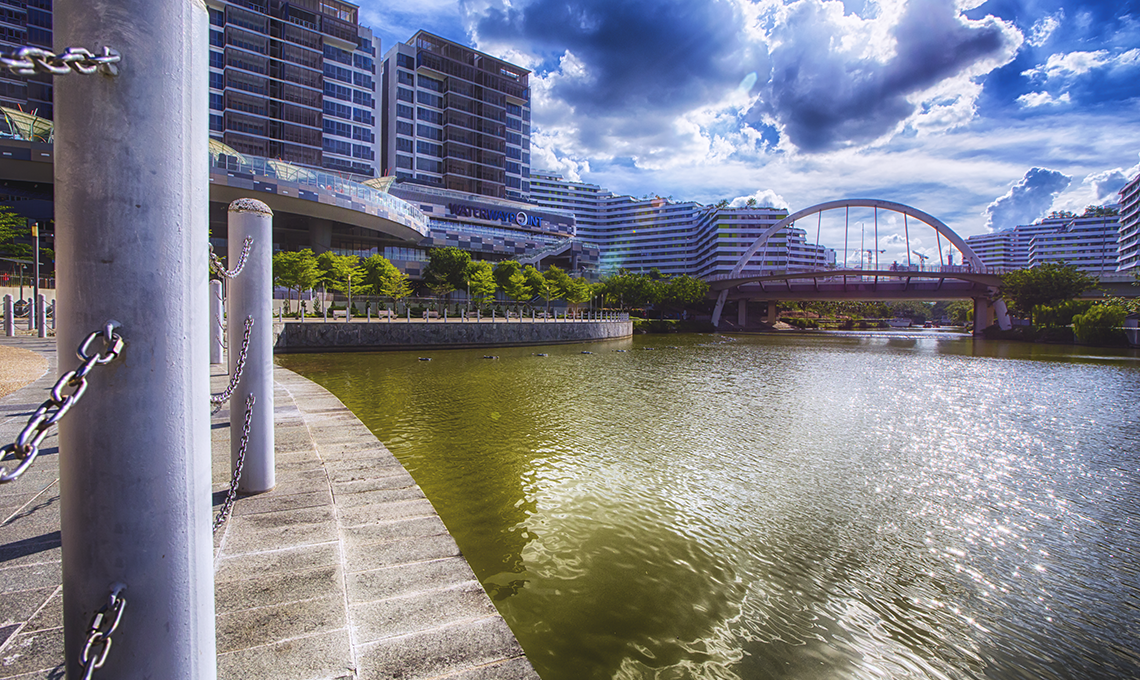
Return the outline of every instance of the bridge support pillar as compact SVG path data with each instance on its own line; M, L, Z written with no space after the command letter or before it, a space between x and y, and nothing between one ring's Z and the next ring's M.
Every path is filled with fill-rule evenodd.
M747 299L741 299L738 303L738 313L737 324L742 328L746 326L747 318Z
M988 298L974 298L974 316L973 335L981 335L985 328L993 325L994 313Z
M774 300L768 300L767 307L766 322L773 325L778 319L778 303Z

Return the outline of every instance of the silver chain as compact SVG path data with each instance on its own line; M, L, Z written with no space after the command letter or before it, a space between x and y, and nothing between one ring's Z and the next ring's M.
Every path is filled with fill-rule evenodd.
M116 586L111 591L108 603L102 607L94 614L79 660L84 669L83 680L90 680L95 670L103 666L112 645L112 635L119 625L127 601L122 595L123 586ZM98 645L97 653L92 654L96 649Z
M243 429L236 462L225 501L213 525L213 534L217 532L226 521L236 499L237 489L242 473L248 443L255 396L251 393L247 398Z
M219 395L211 395L210 399L212 404L221 404L228 400L240 382L244 369L250 344L251 332L254 321L252 316L248 316L245 323L245 327L242 345L238 354L234 373L227 388Z
M77 356L83 362L79 368L63 374L52 388L50 397L39 406L12 444L5 445L0 451L0 462L10 458L22 461L10 471L0 465L0 484L16 480L29 468L39 454L39 446L48 435L50 428L59 422L63 417L83 396L88 386L87 375L98 365L105 365L117 358L125 345L121 336L113 331L119 323L112 321L107 323L103 330L93 332L87 336L77 349ZM90 345L99 337L103 337L106 353L87 354ZM71 394L63 395L63 389L75 388Z
M57 55L48 50L35 47L21 47L12 52L0 52L0 65L17 75L29 76L39 73L46 73L54 75L65 75L73 72L88 75L98 71L111 76L118 75L117 65L121 60L121 56L116 50L103 46L101 54L96 55L86 49L72 47Z
M220 331L223 349L228 349L228 342L226 336L226 323L223 318L223 314L215 315L215 320Z
M219 275L228 279L232 279L236 277L240 274L244 267L253 242L253 237L246 237L243 244L236 267L231 271L226 270L220 259L213 253L212 244L210 248L210 259L213 270Z

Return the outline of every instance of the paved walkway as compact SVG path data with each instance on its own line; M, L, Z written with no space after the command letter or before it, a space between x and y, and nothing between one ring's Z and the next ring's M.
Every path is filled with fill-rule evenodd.
M330 392L291 372L277 367L275 375L276 490L238 501L231 519L215 538L218 678L316 679L321 678L454 678L458 680L538 678L515 639L474 576L437 514L409 475L380 442ZM0 678L62 678L59 518L54 434L36 466L17 482L0 487L0 671ZM45 354L53 364L46 377L0 400L0 437L9 442L48 389L55 374L54 340L2 339ZM225 408L213 420L214 500L216 512L229 481L229 415ZM214 370L212 390L220 393L227 377Z

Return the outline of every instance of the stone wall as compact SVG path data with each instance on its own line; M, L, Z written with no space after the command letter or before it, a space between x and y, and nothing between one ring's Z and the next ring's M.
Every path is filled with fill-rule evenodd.
M276 352L373 350L447 346L452 348L471 347L554 344L593 341L632 336L632 321L521 322L412 322L333 323L315 322L275 323Z

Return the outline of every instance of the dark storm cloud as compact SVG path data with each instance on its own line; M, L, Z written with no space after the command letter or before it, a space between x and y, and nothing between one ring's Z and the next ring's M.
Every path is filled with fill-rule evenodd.
M994 231L1010 228L1014 226L1028 224L1043 216L1051 207L1056 196L1066 189L1072 181L1070 177L1058 171L1035 167L1029 170L1022 179L1005 194L986 207L987 227Z
M751 68L745 68L743 55L748 49L741 36L741 18L729 1L693 2L689 0L537 0L518 7L489 9L476 23L475 30L480 39L511 45L553 61L568 50L585 66L587 80L561 79L554 83L551 95L573 107L579 115L634 115L649 108L656 113L680 113L720 98L726 90L736 86Z
M869 57L855 58L836 36L838 27L829 20L822 5L815 0L805 0L792 7L786 21L773 30L780 43L771 52L772 76L761 110L781 125L792 143L805 151L821 151L868 143L890 132L915 112L916 106L907 98L944 80L961 74L987 60L1003 60L1011 56L1020 38L1017 33L993 19L979 25L964 24L951 0L911 0L890 33L896 42L895 54L884 63Z

